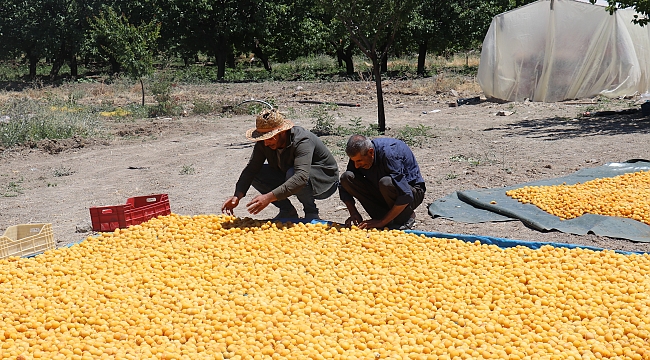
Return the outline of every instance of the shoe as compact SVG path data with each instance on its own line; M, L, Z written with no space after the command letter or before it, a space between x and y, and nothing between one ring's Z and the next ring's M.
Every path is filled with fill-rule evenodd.
M307 220L320 220L319 215L318 213L306 213L304 219Z
M399 230L408 230L412 229L415 223L415 216L412 216L402 225L397 228Z
M294 208L292 209L286 209L288 210L281 209L279 212L273 219L293 219L298 218L298 214L296 209Z

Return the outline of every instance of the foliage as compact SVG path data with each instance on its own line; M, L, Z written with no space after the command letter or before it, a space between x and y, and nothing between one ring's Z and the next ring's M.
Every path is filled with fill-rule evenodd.
M53 170L53 175L56 177L60 177L69 176L75 173L70 167L60 166L62 167L57 168Z
M632 21L636 24L643 26L650 24L650 0L607 0L609 5L605 9L612 14L617 10L615 9L632 7L637 14L634 15L634 19ZM594 4L597 0L589 0Z
M144 86L141 78L150 75L154 72L154 53L160 32L160 25L154 22L144 23L137 27L131 24L125 15L118 16L112 8L106 7L104 11L90 23L91 29L90 33L91 41L97 44L96 48L118 64L129 78L140 80L142 87L142 104L144 107Z
M478 47L493 14L531 1L527 0L469 0L446 2L424 2L389 0L376 1L278 0L267 2L228 0L213 2L202 0L88 0L81 3L76 0L55 0L28 2L20 0L5 0L0 5L0 59L19 60L11 73L0 73L1 78L15 78L18 71L33 78L50 73L50 82L59 71L69 71L75 78L82 58L86 73L106 72L109 64L111 73L124 72L135 80L148 76L155 59L162 68L180 58L186 67L176 80L200 84L214 81L315 80L332 78L332 74L349 77L359 76L357 70L365 71L362 63L352 57L361 53L371 60L370 71L380 70L386 59L412 54L423 41L438 54ZM408 73L406 68L393 69L398 74ZM36 68L46 58L46 67ZM382 81L378 74L373 74L376 81ZM339 73L345 61L345 73ZM305 67L306 59L313 65Z
M340 135L344 135L348 136L356 134L361 135L368 137L372 137L380 135L380 133L378 130L377 125L373 124L364 126L361 121L361 117L357 117L349 120L347 127L339 127L337 130Z
M302 57L323 53L327 50L331 32L328 22L328 16L321 7L316 6L316 0L281 0L267 3L265 14L255 32L254 46L250 49L256 57L271 55L277 62L286 63Z
M203 99L198 98L193 100L193 104L192 111L195 114L200 115L209 114L213 112L217 109L217 106L211 102Z
M339 131L335 127L335 121L333 115L328 113L325 105L320 105L313 108L310 112L310 116L313 118L314 126L311 130L314 133L319 136L330 135L338 135Z
M431 127L421 124L417 125L419 126L413 127L407 125L397 131L395 138L399 139L403 141L411 147L422 147L428 138L433 137L430 133Z
M2 194L3 197L16 197L19 195L24 193L22 186L24 180L21 176L21 178L15 181L11 181L7 184L3 193Z
M378 116L378 132L383 133L386 128L380 70L380 64L386 57L395 39L396 34L403 25L416 1L412 0L359 0L352 2L341 0L320 0L320 4L331 14L340 21L347 30L350 38L367 57L371 60L373 68L373 75L375 79L377 94Z
M0 109L1 113L5 114L9 119L0 123L0 145L6 147L47 139L64 139L79 136L86 137L98 134L100 130L99 122L96 114L82 109L78 111L62 111L57 108L51 108L37 101L28 99L22 99L9 102Z
M194 175L196 171L192 164L188 164L190 165L183 165L179 173L181 175Z

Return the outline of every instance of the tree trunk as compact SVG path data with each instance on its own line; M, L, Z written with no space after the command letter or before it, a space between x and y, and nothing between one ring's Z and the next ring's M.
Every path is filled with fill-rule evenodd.
M417 74L420 75L424 75L425 71L425 64L427 49L427 42L423 42L418 45L418 57Z
M119 73L121 69L121 67L119 63L114 57L109 55L109 61L111 65L111 74L113 75Z
M259 58L267 72L271 72L271 67L269 63L269 59L267 55L258 47L256 45L253 52L256 57Z
M235 57L233 52L232 51L228 53L227 60L227 64L228 68L234 69L235 67Z
M353 53L353 44L350 44L345 50L345 52L343 58L346 64L346 74L351 77L354 73L354 68L352 55Z
M62 41L60 48L58 52L55 56L49 76L50 77L50 81L54 81L63 65L65 61L66 57L66 46L65 41Z
M145 93L144 86L142 78L140 78L140 82L142 91L142 105L144 108L145 104Z
M380 63L384 59L377 59L376 55L372 58L373 66L373 74L375 78L377 98L378 122L378 132L383 135L386 130L386 125L384 104L382 87L381 78L380 67Z
M69 63L71 76L73 79L77 79L78 77L78 65L77 58L76 54L71 54L70 56Z
M219 51L224 46L219 46L217 47L216 58L216 64L218 68L217 71L217 80L223 80L225 76L225 71L226 59L227 55L225 51Z
M339 68L341 68L343 65L343 51L340 47L336 47L337 63Z
M29 77L31 80L35 80L36 76L37 64L39 60L39 57L35 55L31 54L28 53L29 67Z

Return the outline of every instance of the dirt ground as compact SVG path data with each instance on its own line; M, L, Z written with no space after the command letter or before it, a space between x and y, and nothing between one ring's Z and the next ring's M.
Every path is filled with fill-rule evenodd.
M475 90L435 91L432 79L384 81L387 126L392 129L422 125L430 127L432 136L414 150L427 184L426 200L417 210L415 229L458 234L472 234L524 240L580 244L619 250L650 252L650 244L590 235L581 236L532 230L517 221L492 223L468 224L431 217L427 212L430 203L457 190L500 187L566 175L580 169L633 159L650 157L650 121L639 113L592 117L578 116L587 111L625 109L636 99L567 102L561 103L497 103L483 100L480 104L451 107L448 102L483 95ZM254 115L226 115L218 112L213 115L133 120L105 119L105 138L41 142L37 148L25 147L5 150L0 156L0 188L10 197L0 197L0 233L10 225L41 222L52 223L58 245L82 240L93 232L80 232L90 224L89 207L122 204L130 197L163 193L168 194L172 212L184 215L219 213L222 203L234 192L234 185L252 150L252 145L244 137L245 130L254 126ZM363 124L377 123L377 115L374 82L325 83L311 82L292 83L247 83L175 87L173 96L181 103L201 98L220 103L234 103L249 99L271 99L298 125L311 129L314 125L309 112L317 105L299 103L300 100L358 103L358 107L341 107L330 110L338 125L348 125L351 119L360 118ZM100 88L98 84L79 84L86 95L79 101L89 103L112 101L117 105L138 101L139 88L123 93ZM323 219L344 222L348 213L337 195L317 202ZM337 139L324 137L343 170L348 162ZM236 210L237 216L248 216L244 205L256 192L252 189ZM272 218L277 211L271 206L253 218ZM25 95L4 93L5 97Z

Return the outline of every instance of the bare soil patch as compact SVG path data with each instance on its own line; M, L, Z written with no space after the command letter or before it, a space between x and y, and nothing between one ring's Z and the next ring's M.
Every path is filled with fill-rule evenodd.
M416 80L388 81L384 83L387 126L393 130L405 126L429 125L432 135L420 148L414 149L428 187L424 203L417 210L416 228L420 230L502 237L523 240L580 244L619 250L650 251L650 244L589 235L581 236L532 230L518 222L467 224L431 217L428 213L428 204L456 190L500 187L566 175L582 168L650 156L650 121L639 113L594 117L580 117L585 111L626 109L633 100L602 100L597 105L574 103L496 103L483 100L480 104L449 107L449 101L482 95L471 88L454 93L437 91L432 79ZM49 141L4 151L0 158L0 227L3 232L10 225L38 222L52 223L57 243L62 244L78 241L93 233L77 233L78 224L90 223L89 207L122 204L129 197L167 192L173 213L188 215L219 213L222 203L234 192L234 185L252 150L252 145L244 137L245 130L254 126L254 115L215 114L137 120L109 119L105 121L107 138ZM309 129L315 126L309 112L318 105L299 103L299 100L358 103L360 107L341 107L331 111L339 125L347 125L351 119L360 118L364 125L377 122L374 82L317 83L269 82L176 87L172 95L183 104L191 104L191 99L201 98L219 104L233 104L250 98L272 100L297 124ZM122 91L88 84L82 102L97 103L110 100L115 104L138 103L138 90ZM317 202L324 219L343 222L348 216L336 193L329 199ZM345 168L347 159L339 147L340 139L326 136L325 140L336 155L341 169ZM272 218L276 211L270 206L254 218ZM235 213L241 217L250 216L242 203ZM252 188L243 203L256 193ZM191 106L187 105L186 114L191 114ZM7 92L4 96L22 96ZM501 111L509 116L495 115Z

